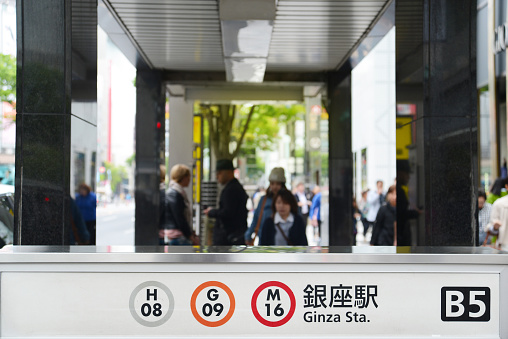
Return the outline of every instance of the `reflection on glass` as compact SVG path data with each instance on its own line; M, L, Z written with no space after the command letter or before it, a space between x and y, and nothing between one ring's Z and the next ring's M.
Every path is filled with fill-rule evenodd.
M395 28L393 28L352 71L352 151L361 156L356 158L359 163L354 164L355 174L354 191L361 195L356 197L357 205L361 206L359 218L365 222L354 222L360 228L356 230L356 245L370 245L372 233L376 227L376 219L377 213L385 201L387 190L389 186L393 185L396 175L396 154L395 89Z

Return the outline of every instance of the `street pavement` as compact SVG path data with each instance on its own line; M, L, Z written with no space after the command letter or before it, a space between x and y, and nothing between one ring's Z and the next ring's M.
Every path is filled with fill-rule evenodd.
M306 233L308 241L309 246L320 246L321 244L320 239L318 235L317 228L312 226L309 222L306 228ZM356 237L356 246L369 246L370 242L370 239L372 232L370 228L365 238L363 232L363 225L361 229L360 228Z
M134 246L134 222L135 204L132 202L128 204L124 203L112 203L105 206L97 207L97 246ZM320 240L317 234L317 229L309 224L307 225L306 232L309 246L315 246L320 245ZM357 246L368 246L371 234L370 228L366 238L363 235L363 228L361 225L356 238L357 242ZM252 218L252 211L249 215L249 226Z
M96 213L97 223L96 229L97 235L96 242L98 246L134 246L134 219L135 205L132 201L131 203L111 203L105 206L97 207Z

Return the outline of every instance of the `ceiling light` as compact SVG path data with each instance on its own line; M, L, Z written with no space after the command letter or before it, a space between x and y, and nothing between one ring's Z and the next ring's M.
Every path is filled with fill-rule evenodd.
M268 57L269 49L273 27L273 20L252 20L242 21L238 20L232 21L221 21L222 31L224 57Z
M263 82L264 75L266 68L266 58L225 58L226 73L226 77L227 81L234 82Z
M262 82L264 78L276 11L276 0L220 0L219 5L219 12L221 23L223 50L227 81L236 82Z

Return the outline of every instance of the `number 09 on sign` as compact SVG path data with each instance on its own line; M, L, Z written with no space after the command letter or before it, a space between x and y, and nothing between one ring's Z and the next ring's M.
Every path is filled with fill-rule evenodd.
M223 283L216 281L210 281L202 284L196 288L191 298L191 310L194 317L199 323L208 327L217 327L226 323L233 315L235 308L235 299L231 289Z

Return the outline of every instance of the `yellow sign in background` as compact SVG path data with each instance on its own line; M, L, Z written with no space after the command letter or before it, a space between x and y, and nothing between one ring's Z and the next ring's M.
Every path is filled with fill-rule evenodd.
M195 147L194 146L193 157L195 165L193 169L193 199L196 203L200 204L201 190L200 192L202 175L201 171L202 153L201 145L202 141L202 116L198 115L194 115L194 120L193 139Z
M412 144L412 117L396 117L396 160L405 159L405 160L409 159L409 151L408 146Z

